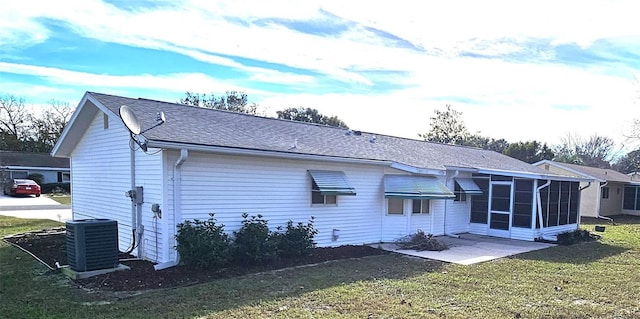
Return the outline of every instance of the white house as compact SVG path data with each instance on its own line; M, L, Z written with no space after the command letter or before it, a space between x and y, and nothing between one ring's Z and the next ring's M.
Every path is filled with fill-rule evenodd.
M125 250L135 242L137 256L160 263L159 268L174 265L177 258L175 247L176 225L185 220L206 219L212 211L228 232L239 229L242 213L262 214L272 227L285 224L287 220L305 222L312 216L316 217L315 227L320 231L315 240L320 247L392 241L421 229L434 235L470 233L533 241L576 229L579 222L579 178L556 175L499 153L475 148L446 145L312 124L228 112L144 99L135 99L89 92L84 96L52 152L55 157L70 157L71 163L74 219L105 218L118 220L120 249ZM158 112L166 114L166 123L137 136L148 148L145 152L135 142L119 116L121 105L127 105L137 117L143 130L155 126ZM137 189L137 200L132 200L124 193Z

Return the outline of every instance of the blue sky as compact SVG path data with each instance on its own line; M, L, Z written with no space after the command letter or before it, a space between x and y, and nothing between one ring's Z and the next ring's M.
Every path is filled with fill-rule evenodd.
M414 138L428 130L429 118L435 109L443 109L447 103L463 113L463 119L471 131L513 142L534 139L554 144L569 133L587 137L594 134L608 136L622 143L633 119L639 118L640 31L637 27L637 5L631 1L449 1L433 2L396 0L392 1L106 1L92 0L60 2L23 0L2 2L0 13L0 93L22 96L34 107L55 98L76 105L85 91L176 101L187 91L221 94L228 90L244 90L264 114L273 116L277 110L300 106L316 108L326 115L337 115L354 129Z

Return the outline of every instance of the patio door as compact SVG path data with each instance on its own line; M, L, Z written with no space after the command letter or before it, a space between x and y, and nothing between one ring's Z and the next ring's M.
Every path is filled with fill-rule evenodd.
M510 232L512 205L513 198L512 195L513 182L491 182L491 195L489 221L489 235L492 236L508 238L510 237Z

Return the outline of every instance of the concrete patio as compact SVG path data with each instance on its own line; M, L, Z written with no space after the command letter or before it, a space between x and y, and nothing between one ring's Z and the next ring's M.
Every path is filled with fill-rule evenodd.
M465 233L456 238L445 236L436 237L437 240L447 245L449 249L442 251L430 251L398 250L397 244L389 243L372 246L379 247L385 250L417 257L426 258L464 265L468 265L510 256L531 251L552 247L557 245L546 243L525 241L493 237Z

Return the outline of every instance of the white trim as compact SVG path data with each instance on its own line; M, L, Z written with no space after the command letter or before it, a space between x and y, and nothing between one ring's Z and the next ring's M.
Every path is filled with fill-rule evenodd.
M413 166L408 165L395 162L392 162L390 166L392 168L407 172L409 172L415 174L426 175L430 175L445 176L446 174L446 170L431 169L425 168L420 168Z
M501 175L506 176L526 178L548 180L565 181L586 182L593 181L593 178L584 178L568 176L558 175L543 174L524 172L519 172L503 170L493 169L486 169L480 168L477 172L482 174L497 175Z

